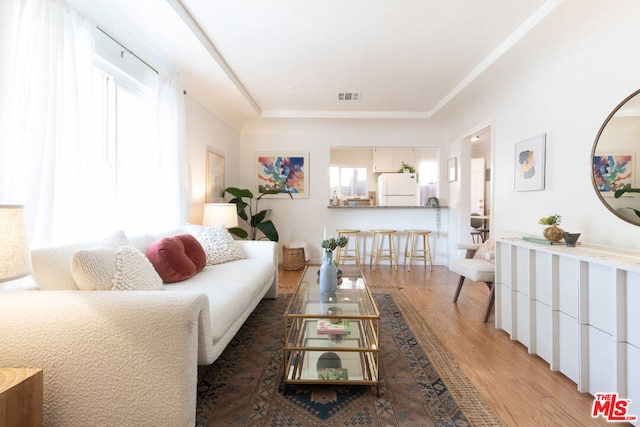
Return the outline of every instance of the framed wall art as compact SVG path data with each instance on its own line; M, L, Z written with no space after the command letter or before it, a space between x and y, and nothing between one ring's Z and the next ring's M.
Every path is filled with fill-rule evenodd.
M453 182L457 180L457 157L453 157L453 158L448 159L447 167L448 173L448 182Z
M546 138L545 134L541 134L522 141L515 144L514 173L514 187L516 191L527 191L544 190L545 186L545 152Z
M263 197L288 198L288 192L295 198L309 198L309 158L308 153L255 153L256 179L256 184L257 192L260 193L269 190L279 190L279 194L269 195Z
M623 187L628 184L635 188L635 176L634 172L635 166L635 153L623 151L617 151L613 152L597 153L593 156L592 166L592 170L596 187L602 196L607 197L614 197L615 190ZM622 197L631 195L627 193Z
M206 189L205 202L210 203L221 202L223 199L223 194L225 187L225 160L223 156L211 150L207 150L206 157Z

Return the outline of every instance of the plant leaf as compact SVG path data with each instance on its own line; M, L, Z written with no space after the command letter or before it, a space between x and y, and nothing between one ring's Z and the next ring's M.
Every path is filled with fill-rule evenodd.
M248 189L240 189L236 187L229 187L224 190L224 193L228 193L233 196L237 198L247 198L251 199L254 197L252 192Z
M268 210L263 210L253 215L251 219L251 224L252 226L256 226L265 220L265 218L268 212Z
M256 225L257 228L270 240L275 242L279 242L279 236L274 224L271 220L267 220Z
M280 194L282 190L278 189L274 189L272 190L261 190L260 193L261 193L260 196L257 197L257 200L259 200L265 195L271 195Z
M248 233L244 229L237 227L233 227L228 229L229 233L230 233L242 239L246 239L248 237Z
M245 211L246 207L249 206L246 202L240 198L234 198L229 201L229 203L232 203L236 205L236 209L238 216L244 220L244 221L248 221L248 217Z

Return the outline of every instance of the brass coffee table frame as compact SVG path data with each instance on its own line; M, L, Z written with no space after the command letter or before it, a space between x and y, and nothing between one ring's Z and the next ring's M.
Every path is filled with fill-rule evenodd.
M371 385L376 386L376 393L379 394L380 377L379 366L379 348L380 314L359 268L354 266L342 266L343 278L335 294L327 295L320 292L317 280L319 267L307 266L284 314L284 321L283 394L288 384L342 384ZM321 356L327 353L332 353L340 358L341 366L347 371L348 379L319 379L317 365ZM319 319L347 320L351 331L347 334L324 334L316 332ZM328 307L340 307L342 314L327 314Z

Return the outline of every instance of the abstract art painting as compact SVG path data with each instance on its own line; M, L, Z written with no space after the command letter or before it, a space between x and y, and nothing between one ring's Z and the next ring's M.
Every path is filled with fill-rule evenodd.
M545 134L541 134L515 144L515 154L514 187L516 191L524 191L543 190L545 187Z
M308 170L309 166L308 153L256 153L256 177L258 194L270 190L279 190L279 193L272 195L265 195L265 197L289 197L289 193L295 198L309 198L309 187L308 182L309 172Z
M616 189L618 189L628 184L634 187L634 170L635 164L634 157L634 153L626 152L618 153L606 153L594 155L592 164L593 174L596 186L601 195L606 196L613 196Z

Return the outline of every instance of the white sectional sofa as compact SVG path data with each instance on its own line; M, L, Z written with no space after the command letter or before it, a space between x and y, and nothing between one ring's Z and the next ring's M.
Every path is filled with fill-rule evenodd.
M277 260L276 243L263 241L236 241L246 258L209 266L185 281L161 285L163 290L77 290L69 265L75 251L93 247L96 243L63 246L32 251L33 277L40 290L7 290L0 292L0 366L42 368L44 375L44 425L66 427L107 426L193 426L195 422L197 375L198 365L210 364L217 359L262 298L276 298L278 294ZM144 254L148 245L159 238L187 231L183 229L152 236L141 236L128 240Z

